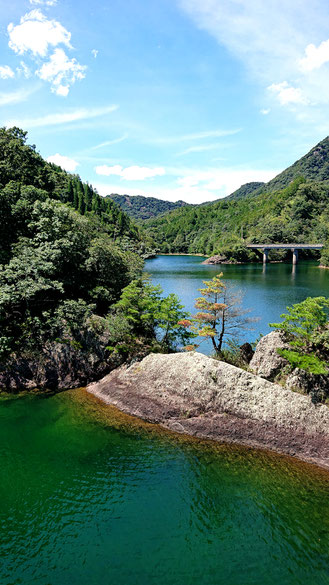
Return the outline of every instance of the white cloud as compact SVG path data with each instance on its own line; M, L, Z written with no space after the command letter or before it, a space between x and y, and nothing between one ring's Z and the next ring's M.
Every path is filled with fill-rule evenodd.
M83 108L66 112L50 114L39 118L23 119L14 119L6 122L6 126L17 126L30 129L32 128L64 124L104 116L113 112L118 109L118 105L112 105L101 108ZM1 96L0 98L0 106L1 104Z
M70 59L62 48L57 45L63 45L71 50L71 33L57 21L48 19L39 9L34 9L22 17L16 26L12 23L8 24L9 46L15 53L21 55L28 54L37 64L36 75L44 81L50 83L52 92L63 97L67 96L71 85L85 77L86 67L82 65L74 58ZM28 66L21 60L21 67L16 69L18 73L28 78L31 73ZM51 6L55 3L51 0L33 0L34 4Z
M242 185L248 182L255 181L260 181L267 182L280 172L276 170L267 170L234 168L210 169L204 171L192 169L166 168L167 185L152 183L152 189L142 188L132 188L116 184L104 183L94 184L100 194L104 196L111 193L152 196L158 198L172 201L176 201L180 199L190 203L198 203L215 200L229 195ZM171 175L174 180L170 181L169 176Z
M3 79L14 78L15 76L15 74L13 70L7 65L3 66L0 66L0 78Z
M300 69L305 72L309 72L319 68L324 64L329 61L329 40L324 41L317 47L313 44L308 45L305 50L305 57L299 61Z
M297 104L301 104L305 105L309 104L309 100L305 96L300 88L293 87L289 85L287 81L285 81L280 83L271 85L267 88L276 95L281 105Z
M270 113L270 109L264 109L266 108L262 109L261 108L260 113L263 115L268 115Z
M162 167L151 168L149 167L143 167L135 165L128 167L124 168L120 165L109 166L107 165L96 166L95 169L96 174L108 176L113 175L119 176L125 180L130 181L136 181L148 179L157 176L161 176L165 175L165 169Z
M84 78L86 67L79 64L75 58L69 59L63 49L57 47L54 52L50 57L49 61L43 64L42 67L35 72L40 78L51 83L51 90L58 95L65 96L68 94L70 85L76 81Z
M316 0L316 6L306 0L290 0L284 3L276 0L208 0L178 0L183 9L193 20L198 27L212 35L233 57L241 62L253 80L257 82L261 93L268 87L278 87L278 105L294 105L295 116L312 104L312 112L313 120L315 115L314 106L319 106L319 118L326 115L326 110L321 106L329 104L329 95L327 90L329 83L329 68L321 71L321 77L315 75L317 69L329 60L329 41L320 42L328 37L329 3L325 0ZM314 74L301 77L301 70ZM288 87L280 87L282 80L286 80Z
M20 67L18 67L16 68L16 72L20 75L24 76L26 79L30 78L32 74L30 68L26 65L24 61L20 61Z
M96 58L99 52L99 51L95 49L94 48L91 52L94 57L95 58Z
M36 9L25 15L20 19L20 24L15 26L12 22L8 25L9 41L9 47L14 50L17 54L23 55L25 53L30 51L34 56L45 57L48 52L49 46L55 47L60 44L63 44L70 48L71 33L66 30L60 23L54 20L48 20L46 16L42 14L41 10Z
M65 170L70 172L74 172L79 165L80 164L76 161L68 157L59 154L59 153L55 153L57 154L47 157L47 161L55 164L59 166Z

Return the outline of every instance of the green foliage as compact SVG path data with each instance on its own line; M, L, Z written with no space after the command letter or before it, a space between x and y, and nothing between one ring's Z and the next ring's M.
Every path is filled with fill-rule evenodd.
M294 181L284 188L277 186L275 191L270 189L269 184L246 197L231 199L230 197L208 204L190 207L184 207L145 222L143 227L163 253L201 253L209 256L216 254L224 255L227 260L242 262L261 260L261 253L246 249L246 244L266 242L271 243L284 243L297 242L322 243L329 242L329 182L306 182L302 177L297 177ZM291 256L291 251L271 251L271 258L283 260ZM302 251L301 258L319 258L319 253L314 251ZM322 265L329 265L329 254L324 251L322 258Z
M328 370L325 363L321 360L315 355L303 355L295 351L282 349L278 349L278 353L283 357L290 363L293 368L297 368L313 374L328 374Z
M120 297L122 289L141 274L143 262L139 253L147 253L147 246L143 241L139 230L114 202L100 197L90 185L82 183L78 176L69 174L54 165L45 162L33 147L26 145L26 133L16 128L0 130L0 328L0 358L5 359L13 352L39 352L47 341L59 339L76 347L91 351L96 338L103 335L104 323L102 316L109 313L113 305Z
M310 373L317 374L328 373L329 363L329 331L328 327L329 299L322 297L309 297L302 302L287 308L288 312L281 315L283 322L270 324L270 326L279 329L285 333L292 349L290 350L280 350L279 353L285 357L293 367L297 367Z
M143 337L149 340L156 339L159 343L162 349L168 351L172 350L180 343L184 344L194 336L179 322L189 317L188 316L176 295L171 294L166 297L162 297L162 288L158 285L152 285L148 276L144 275L142 278L132 281L122 292L121 298L115 307L131 325L133 334L138 338Z
M127 215L136 220L145 220L159 215L168 212L168 211L189 205L182 201L171 202L151 197L137 196L121 195L111 194L108 198L112 199Z

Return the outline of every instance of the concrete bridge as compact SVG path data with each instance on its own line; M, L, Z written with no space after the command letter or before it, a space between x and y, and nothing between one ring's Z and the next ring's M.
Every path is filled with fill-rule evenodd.
M290 243L288 244L251 244L246 246L247 248L252 249L259 249L263 250L263 262L264 264L268 262L268 258L269 250L274 249L289 249L292 251L293 265L296 265L298 261L298 250L309 249L321 250L325 246L322 244L298 244Z

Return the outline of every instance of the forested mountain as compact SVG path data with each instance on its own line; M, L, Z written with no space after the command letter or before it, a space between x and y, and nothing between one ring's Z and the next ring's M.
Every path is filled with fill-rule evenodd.
M231 194L225 198L228 199L240 199L245 197L258 191L263 187L265 183L261 182L250 182L243 185Z
M329 265L329 138L326 138L306 155L270 182L251 192L248 197L230 197L205 205L179 209L144 223L148 234L153 237L162 252L202 253L206 255L223 254L229 259L244 261L256 259L255 253L244 248L247 243L258 243L264 241L271 243L286 243L295 242L326 243L326 248L322 253L321 263ZM289 253L281 251L277 253L277 258L282 258Z
M183 201L172 202L159 199L153 197L135 196L112 194L106 197L111 199L124 211L131 217L137 220L143 220L158 216L160 214L182 207L189 205Z
M28 146L26 133L16 128L9 129L1 128L0 133L0 374L2 361L17 351L20 356L27 352L40 354L45 346L56 339L71 348L82 349L94 364L102 340L102 356L111 337L108 323L114 316L112 308L119 299L122 291L133 279L140 276L143 265L142 255L146 247L139 229L112 200L101 198L90 185L83 183L77 175L70 175L56 166L45 162L32 145ZM118 337L122 336L124 319L120 317L112 333Z
M309 181L324 181L329 180L329 137L327 137L319 143L305 155L266 184L266 190L271 191L275 191L283 188L287 186L295 179L300 176Z

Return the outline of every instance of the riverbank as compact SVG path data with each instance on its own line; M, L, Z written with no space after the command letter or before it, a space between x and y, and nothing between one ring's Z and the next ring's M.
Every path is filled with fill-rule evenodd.
M126 413L160 425L173 431L216 441L241 444L257 448L265 448L310 462L329 470L329 410L325 405L313 405L309 396L300 395L236 367L195 352L183 354L151 354L138 363L118 368L100 381L89 385L87 390L105 402L114 406Z

